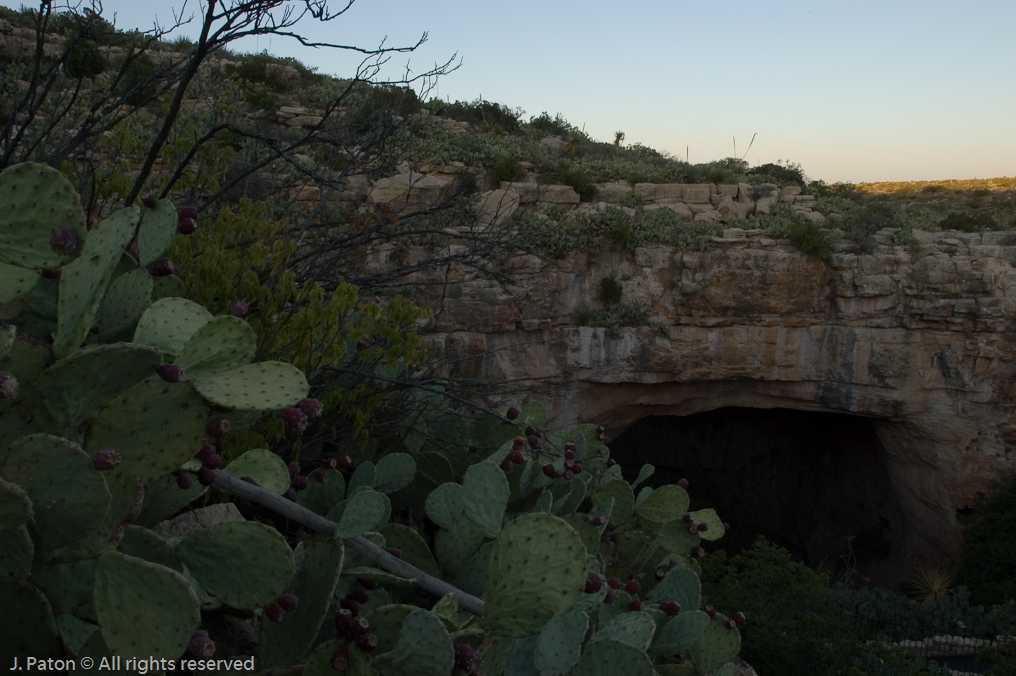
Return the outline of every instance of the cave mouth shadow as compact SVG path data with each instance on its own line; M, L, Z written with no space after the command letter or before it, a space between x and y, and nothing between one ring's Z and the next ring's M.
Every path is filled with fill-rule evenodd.
M796 558L836 579L851 577L853 582L864 584L898 585L905 522L886 463L885 451L877 433L878 419L846 414L777 408L767 409L724 407L686 416L649 416L642 418L609 443L612 458L620 464L626 480L634 480L644 462L653 464L657 470L645 485L656 486L688 479L692 509L714 507L731 530L714 545L732 555L751 546L759 535L789 550Z

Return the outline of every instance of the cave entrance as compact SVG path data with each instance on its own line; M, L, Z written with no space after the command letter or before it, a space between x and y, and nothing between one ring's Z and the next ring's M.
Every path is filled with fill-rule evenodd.
M649 416L638 420L609 444L612 457L620 464L626 479L633 480L644 463L651 463L657 468L647 485L661 485L687 478L693 508L713 507L732 528L716 545L732 555L750 546L759 534L791 551L799 560L838 579L846 577L859 584L892 584L900 582L904 520L885 460L885 452L877 433L878 419L831 412L725 407L686 416Z

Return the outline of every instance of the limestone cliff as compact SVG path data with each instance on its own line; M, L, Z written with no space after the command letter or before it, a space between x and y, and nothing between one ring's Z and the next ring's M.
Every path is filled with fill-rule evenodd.
M615 438L639 419L652 415L685 415L729 406L848 413L872 422L894 507L880 517L892 531L893 553L880 567L891 578L918 564L953 565L961 545L957 511L969 508L995 475L1015 470L1016 343L1012 320L1016 298L1016 250L1004 233L917 233L922 246L915 252L888 244L889 231L880 232L878 251L865 255L849 244L825 261L804 256L785 241L774 241L761 232L731 228L702 253L655 245L626 253L583 254L557 262L522 256L514 260L516 284L504 285L453 269L420 285L420 300L435 309L426 331L430 346L458 372L517 385L548 402L553 425L597 421ZM575 324L577 309L597 306L601 278L619 280L625 301L636 301L649 311L650 326L612 329ZM824 542L829 555L845 545L845 533L832 533ZM654 463L666 465L667 457L653 457Z

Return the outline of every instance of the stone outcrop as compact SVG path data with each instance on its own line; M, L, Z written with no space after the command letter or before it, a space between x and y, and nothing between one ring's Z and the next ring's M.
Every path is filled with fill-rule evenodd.
M453 269L419 281L419 300L435 309L424 331L433 350L462 374L518 384L548 404L552 426L596 421L614 438L646 415L681 416L733 406L762 409L781 408L862 416L871 423L899 513L882 517L892 534L893 552L872 575L898 579L919 564L949 567L957 563L961 538L957 513L970 508L995 477L1016 470L1016 269L1016 248L1005 233L916 233L922 244L917 252L889 245L889 230L878 233L879 250L868 256L849 244L825 261L810 258L759 231L728 228L703 253L653 245L627 253L582 254L554 263L523 255L512 261L518 283L507 286ZM652 325L615 329L575 324L576 310L599 307L599 282L606 276L621 282L625 300L646 308ZM788 190L779 198L800 198Z

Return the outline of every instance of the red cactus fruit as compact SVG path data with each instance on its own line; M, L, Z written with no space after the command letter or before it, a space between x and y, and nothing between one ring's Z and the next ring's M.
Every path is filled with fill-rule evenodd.
M282 414L283 421L288 429L295 430L302 433L307 428L307 416L299 407L289 407L284 410Z
M79 241L77 235L73 229L69 228L55 229L51 234L50 245L52 250L60 256L65 256L74 252L78 247Z
M660 610L669 616L677 615L680 611L680 605L676 601L668 600L660 601L659 608Z
M150 209L154 209L157 205L157 201L155 197L151 195L148 195L142 198L142 203L146 208Z
M598 593L602 587L602 578L594 572L589 572L587 575L587 580L583 590L584 593Z
M215 480L215 470L204 466L197 472L198 482L205 486L210 486L214 484Z
M160 364L155 366L156 374L165 381L171 383L179 383L183 378L183 368L176 364Z
M205 630L195 630L192 634L187 651L192 657L200 659L214 657L215 645Z
M178 233L185 236L193 234L197 229L197 223L195 219L191 218L181 218L178 223Z
M641 587L640 583L636 580L632 579L627 582L625 586L625 591L629 594L633 595L638 593Z
M193 477L188 471L180 471L176 473L176 479L178 487L185 490L190 489L193 485Z
M231 429L231 423L227 418L217 417L208 421L206 425L205 432L210 438L221 439L228 435Z
M304 398L299 401L297 405L308 417L312 418L321 416L323 412L323 405L319 400L312 398Z
M506 416L507 420L516 420L520 414L520 410L516 407L512 406L507 409Z
M92 466L97 470L103 471L114 469L120 462L121 458L118 453L111 449L105 449L100 451L93 457Z
M52 280L56 280L60 278L62 274L62 270L59 268L54 269L43 269L41 272L43 278Z
M298 597L290 593L283 593L277 599L277 603L284 611L295 611L298 603Z

